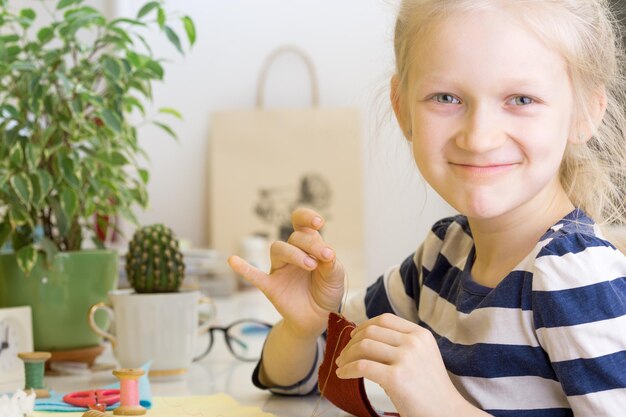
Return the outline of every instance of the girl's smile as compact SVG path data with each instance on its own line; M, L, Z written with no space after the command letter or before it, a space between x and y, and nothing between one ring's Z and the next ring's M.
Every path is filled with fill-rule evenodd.
M506 173L517 167L520 163L497 163L499 162L482 164L448 162L457 175L470 177L471 179L476 180L483 178L487 179L497 175L501 175Z

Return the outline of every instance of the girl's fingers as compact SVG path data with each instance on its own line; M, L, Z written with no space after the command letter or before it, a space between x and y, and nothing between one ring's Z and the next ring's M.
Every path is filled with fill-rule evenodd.
M272 243L270 250L271 264L272 265L270 274L277 269L281 268L287 264L291 264L312 272L318 265L317 260L299 248L286 242L280 241L276 241Z
M294 239L300 241L299 245L291 244L292 238L290 238L290 242L275 241L272 245L270 250L271 254L271 273L287 264L292 264L308 271L317 270L325 281L333 285L338 286L343 285L344 279L344 275L343 268L336 259L334 251L323 244L304 243L302 239Z
M358 333L359 333L368 327L373 325L376 326L389 329L401 333L411 333L421 329L427 332L427 331L415 323L404 319L391 313L386 313L375 317L358 325L351 333L352 337L356 337Z
M268 285L269 277L267 274L254 267L243 259L237 256L230 256L227 261L230 267L237 273L245 278L249 282L264 293L265 293Z
M393 363L397 358L397 349L394 347L386 343L370 339L366 339L345 347L337 359L336 362L339 367L361 360L368 360L389 365Z
M315 211L311 209L307 208L296 208L292 213L291 218L293 227L295 231L306 229L320 230L324 223L324 218Z
M335 257L335 253L324 241L319 233L315 231L295 231L289 236L288 243L299 248L322 262L332 262Z
M342 265L340 263L336 258L334 252L332 252L332 259L329 261L324 261L318 260L318 270L323 280L334 287L343 287L345 279L345 272Z
M344 350L348 350L353 345L364 340L370 340L384 343L390 346L396 347L402 344L406 336L406 334L387 328L374 325L370 325L358 332L357 331L344 348Z
M385 386L387 378L389 375L389 366L382 363L364 359L362 359L357 361L349 363L337 369L336 374L339 378L344 379L358 378L363 377L381 386Z

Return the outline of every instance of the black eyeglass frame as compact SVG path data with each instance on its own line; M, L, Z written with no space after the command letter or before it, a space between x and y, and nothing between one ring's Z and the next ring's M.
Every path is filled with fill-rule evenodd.
M231 344L231 341L236 338L229 334L230 329L242 323L246 323L255 324L266 327L269 330L274 326L269 323L254 319L241 319L233 322L226 327L218 326L211 326L207 331L209 338L209 342L205 351L193 359L194 362L201 360L208 355L211 350L214 343L214 331L218 331L223 332L226 345L233 356L239 360L246 362L256 362L260 358L243 358L236 353Z

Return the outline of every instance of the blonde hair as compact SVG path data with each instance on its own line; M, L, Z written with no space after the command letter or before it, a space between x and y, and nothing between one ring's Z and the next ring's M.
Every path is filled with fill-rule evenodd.
M396 61L396 74L399 80L399 91L409 91L409 77L414 40L441 20L453 14L483 10L502 10L519 20L548 46L559 52L567 65L574 93L576 119L586 123L591 139L583 143L568 144L560 169L560 178L563 186L574 204L582 209L600 225L626 225L625 193L626 181L626 80L625 75L626 61L623 48L620 27L606 0L402 0L395 27L394 45ZM603 90L606 95L606 113L595 131L590 131L594 126L591 103L596 106ZM582 131L575 129L573 137L577 137ZM572 128L580 129L580 123Z

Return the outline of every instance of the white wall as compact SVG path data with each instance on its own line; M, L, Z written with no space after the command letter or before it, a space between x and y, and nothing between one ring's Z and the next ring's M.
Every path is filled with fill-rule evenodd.
M184 57L180 57L160 34L149 35L148 39L158 52L172 59L172 63L165 66L165 82L156 86L154 108L171 105L182 112L185 121L172 123L182 140L177 144L158 129L147 127L139 131L141 142L151 157L150 209L138 216L142 223L163 222L198 247L207 243L207 155L211 112L220 109L253 107L257 74L264 59L275 47L288 43L303 47L313 58L319 74L321 105L326 106L358 106L362 111L364 122L364 167L366 276L364 282L369 283L389 266L400 262L414 249L434 221L453 212L433 191L427 191L414 166L409 151L391 117L388 101L388 80L393 68L392 40L395 5L391 0L178 0L169 2L170 9L192 16L197 26L198 38L195 48ZM310 100L307 75L303 66L294 56L288 55L275 62L266 87L267 106L305 106ZM133 16L144 1L130 0L113 0L113 14Z

